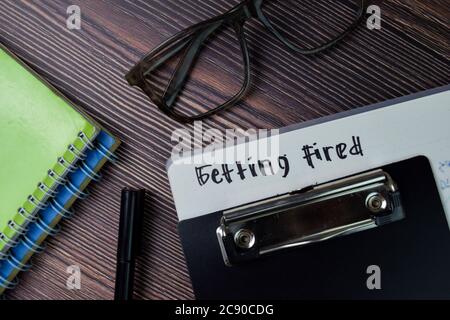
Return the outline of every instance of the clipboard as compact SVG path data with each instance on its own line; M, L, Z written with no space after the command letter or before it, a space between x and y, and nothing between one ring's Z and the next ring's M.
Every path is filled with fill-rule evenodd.
M448 299L450 295L450 236L448 218L450 211L450 130L447 123L450 118L450 85L417 94L300 125L284 128L279 136L281 153L291 159L289 175L283 177L283 172L222 184L212 183L200 185L198 177L199 160L189 164L179 159L168 162L168 173L180 221L179 231L197 299ZM328 161L324 153L305 158L304 146L334 146L333 152L342 141L347 141L347 150L356 146L353 157L349 153L344 160L333 154L335 161ZM379 283L373 288L370 282L376 272ZM321 230L316 228L323 221L326 226ZM219 164L211 164L211 168L221 169Z

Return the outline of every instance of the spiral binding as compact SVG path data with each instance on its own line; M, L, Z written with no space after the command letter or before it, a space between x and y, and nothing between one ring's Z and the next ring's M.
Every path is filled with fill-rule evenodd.
M92 169L84 162L80 165L79 169L87 176L92 180L96 181L97 183L102 177L102 175L98 173L97 173Z
M50 201L50 206L55 213L59 215L63 218L66 219L71 219L74 214L74 210L72 209L65 209L64 206L63 206L58 203L59 202L55 200L51 202Z
M9 255L1 252L0 253L0 261L1 261L7 258L8 256Z
M13 239L0 232L0 243L4 244L4 248L0 253L0 261L7 259L7 251L18 244L17 238L23 235L26 231L27 226L32 222L36 222L37 218L38 212L47 208L49 204L48 199L54 198L58 194L57 187L64 185L68 186L68 190L79 198L85 198L88 194L76 189L69 180L51 169L47 171L47 176L55 183L55 187L50 187L43 182L39 182L37 186L39 190L43 193L42 199L38 200L35 196L31 195L27 196L27 201L34 208L32 211L28 211L25 207L20 207L16 212L24 219L24 223L20 225L12 219L8 223L8 227L16 233ZM77 139L83 143L84 147L80 149L75 146L75 144L70 144L68 147L68 151L73 155L75 160L70 163L61 156L57 160L59 165L61 165L64 169L64 176L76 170L79 160L84 161L87 156L86 150L91 150L96 146L89 140L84 132L80 131L77 136ZM87 171L86 166L83 166L83 172ZM91 173L90 177L95 175ZM70 214L64 212L67 216Z
M27 223L20 225L13 221L9 221L8 225L21 238L17 239L10 239L0 232L0 241L2 241L11 248L20 243L34 254L39 254L45 250L45 246L41 244L36 243L28 237L27 232L29 223L34 223L33 225L49 236L55 236L61 229L59 224L54 227L52 227L39 217L37 213L41 210L49 208L63 219L70 219L74 213L73 209L67 209L56 200L59 189L63 187L76 198L83 199L87 197L89 193L78 188L65 176L68 173L74 172L79 169L85 176L94 181L98 181L102 178L101 174L96 172L84 161L87 157L87 150L95 150L100 153L103 157L112 162L117 162L117 156L102 144L97 141L96 145L88 139L86 133L80 132L76 137L85 144L83 150L80 150L72 144L68 146L68 150L73 156L77 160L70 164L62 157L58 158L58 162L65 170L64 176L60 175L52 169L48 170L48 176L55 184L57 188L50 188L43 182L39 183L38 187L44 194L43 200L39 201L32 196L28 197L27 201L35 206L34 212L29 212L23 207L18 209L19 215L23 217ZM13 254L14 250L9 250L9 254L0 252L0 262L7 263L14 269L18 271L27 271L32 265L20 261ZM15 287L18 283L17 277L12 282L0 275L0 288L11 289Z
M118 157L102 144L100 143L98 143L98 152L102 154L102 156L103 156L111 162L113 163L117 162L118 158Z
M29 195L27 199L27 203L28 202L35 206L36 209L34 210L37 211L42 210L46 208L46 204L43 199L41 200L37 200L34 196L30 195Z
M71 144L68 147L69 152L71 152L75 159L78 160L85 160L87 156L87 154L80 150L75 147L75 145Z
M25 234L28 230L28 228L26 226L20 225L14 221L12 220L11 219L8 223L8 227L13 230L19 235L21 236Z
M93 143L88 139L86 134L82 131L78 133L77 139L81 139L80 140L89 150L93 150L95 147Z
M9 237L5 234L4 233L0 233L0 242L4 244L6 249L8 250L18 244L19 242L15 239Z
M61 229L60 225L58 225L55 227L51 227L45 223L42 219L39 218L37 221L36 225L39 229L45 233L50 236L54 236L59 233Z
M25 225L27 225L30 223L35 221L36 219L36 215L27 211L25 208L22 207L18 209L18 214L24 218L25 220Z
M13 281L9 281L9 280L4 278L4 277L0 275L0 287L2 287L6 289L11 289L15 288L18 284L18 280L16 277Z
M54 171L50 169L48 172L48 176L58 185L64 185L67 181L67 179L59 175Z
M89 193L88 192L84 192L79 189L75 186L74 186L72 182L68 181L69 182L65 185L67 190L74 196L79 199L86 199L89 195Z
M7 259L6 258L6 262L10 264L13 268L17 269L22 272L27 271L32 267L31 263L29 264L25 264L21 262L14 257L14 255L9 255Z
M76 168L73 164L74 163L70 163L62 157L59 157L58 160L57 160L60 165L64 167L66 172L71 172L69 173L75 172Z
M22 242L31 252L32 250L33 254L37 254L41 253L45 250L45 246L39 245L30 240L27 236L25 236L22 238Z
M43 183L41 181L39 184L38 182L38 187L44 194L45 198L54 197L57 193L57 191L55 190L53 190Z

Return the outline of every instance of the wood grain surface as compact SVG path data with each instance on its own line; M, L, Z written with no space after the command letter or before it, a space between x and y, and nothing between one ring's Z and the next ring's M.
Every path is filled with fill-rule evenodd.
M120 162L104 167L104 180L90 188L91 197L75 206L77 213L71 221L64 222L62 233L48 241L46 252L32 259L34 266L30 272L21 275L20 285L6 295L10 299L112 299L114 286L116 246L118 229L120 190L126 186L149 189L144 229L143 255L140 259L136 279L136 297L144 299L190 299L194 298L177 231L177 218L164 166L174 144L170 139L172 131L183 126L163 116L141 92L127 85L123 76L143 55L169 36L195 23L223 12L240 1L236 0L38 0L29 1L0 0L0 41L98 121L124 141L118 153ZM258 21L252 20L245 26L252 61L252 88L247 98L228 112L204 122L203 128L276 128L436 87L450 83L449 38L450 5L448 0L386 0L376 2L382 9L382 30L372 30L362 27L336 48L324 54L306 57L291 52L277 41ZM194 107L218 100L208 85L210 73L199 74L198 94L187 101ZM80 5L82 17L81 31L66 29L67 7L73 4ZM70 264L80 266L82 274L81 290L66 290L67 268ZM216 46L218 57L229 47L225 41ZM225 69L236 65L228 56L220 66Z

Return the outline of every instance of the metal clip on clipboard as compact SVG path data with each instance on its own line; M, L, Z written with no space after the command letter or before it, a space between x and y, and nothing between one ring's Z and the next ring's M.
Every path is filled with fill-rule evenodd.
M403 219L404 215L397 186L388 173L381 170L377 170L316 186L306 191L295 192L242 206L223 212L221 223L217 230L217 235L225 264L229 266L252 260L272 252L284 249L306 245L365 230Z

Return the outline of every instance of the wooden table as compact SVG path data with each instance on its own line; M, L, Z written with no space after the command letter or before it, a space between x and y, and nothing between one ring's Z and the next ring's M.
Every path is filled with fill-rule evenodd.
M150 192L144 226L144 251L137 270L136 296L145 299L190 299L194 297L177 232L177 219L165 170L165 164L174 145L170 139L172 131L183 126L165 117L138 91L128 86L123 75L147 52L167 37L186 27L231 8L239 0L40 0L32 1L0 0L0 41L23 59L89 114L122 139L123 144L118 153L121 161L105 168L102 182L91 187L92 197L75 205L77 213L73 220L65 222L61 234L49 240L46 252L34 258L34 268L21 276L21 284L7 295L11 299L109 299L113 298L120 190L126 186L147 188ZM450 7L447 0L388 0L376 2L382 7L382 30L370 30L362 27L337 48L325 54L307 57L290 52L278 42L257 21L247 23L247 35L253 63L252 69L253 83L250 95L231 111L203 123L203 128L275 128L374 103L450 83L449 42ZM67 7L73 4L80 6L82 15L81 31L66 29ZM81 290L66 290L67 268L70 264L80 266L82 274ZM215 100L205 77L199 88L203 98L191 102L196 105Z

